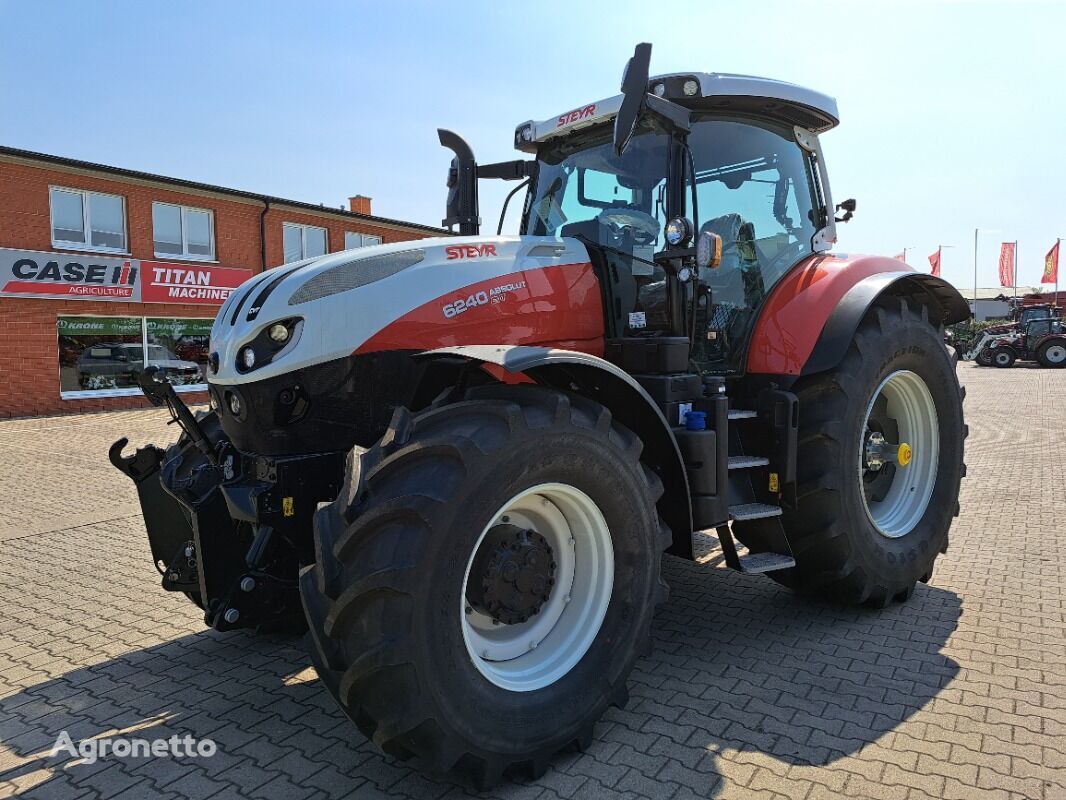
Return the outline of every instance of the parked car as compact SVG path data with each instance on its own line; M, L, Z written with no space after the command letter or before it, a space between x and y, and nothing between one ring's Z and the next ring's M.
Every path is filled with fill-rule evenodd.
M137 385L137 377L145 369L144 351L141 344L131 343L99 343L85 348L78 360L79 382L82 387L95 389L132 387ZM199 365L191 361L183 360L162 345L148 345L149 364L162 368L172 383L179 385L201 383L203 379Z

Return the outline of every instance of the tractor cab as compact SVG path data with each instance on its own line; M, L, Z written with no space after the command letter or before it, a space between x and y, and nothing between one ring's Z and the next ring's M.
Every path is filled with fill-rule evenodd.
M826 208L812 135L775 116L757 116L694 103L689 132L679 137L652 117L640 122L624 152L615 154L611 125L601 124L546 139L537 145L537 170L523 219L524 234L578 238L605 264L609 337L692 336L692 358L703 372L734 373L742 372L747 340L763 302L778 280L797 262L829 244L818 235L826 228ZM717 267L684 271L686 263L671 271L669 262L700 233L712 233L721 239L721 260ZM681 240L669 241L668 225L680 218ZM682 300L678 313L671 314L671 290Z
M1066 333L1066 326L1058 316L1053 317L1033 318L1025 323L1024 334L1025 339L1024 343L1026 351L1035 351L1039 341L1052 334L1061 334Z
M831 97L784 82L733 74L682 73L649 78L639 47L623 80L623 94L580 107L543 121L524 122L515 129L515 148L536 156L534 161L474 168L478 177L529 177L520 231L529 236L579 239L586 247L601 279L607 340L680 336L690 341L690 358L702 374L743 374L748 342L764 301L780 279L801 259L829 248L835 240L835 220L817 134L838 124L836 104ZM462 173L461 156L453 165L448 223L477 217L462 210L456 180ZM721 247L714 264L696 262L700 237Z

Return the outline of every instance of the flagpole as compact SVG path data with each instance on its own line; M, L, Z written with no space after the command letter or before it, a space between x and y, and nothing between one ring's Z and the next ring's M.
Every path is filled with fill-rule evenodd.
M1014 284L1014 294L1015 308L1017 305L1017 299L1018 295L1017 290L1017 252L1018 242L1016 239L1014 251L1014 263L1013 268L1012 281Z

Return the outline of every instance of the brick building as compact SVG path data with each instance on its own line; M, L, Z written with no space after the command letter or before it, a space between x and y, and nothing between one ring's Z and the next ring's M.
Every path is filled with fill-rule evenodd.
M443 234L439 229L373 216L369 197L351 197L348 211L0 146L0 312L5 338L0 350L0 417L7 417L137 407L145 403L136 386L136 375L148 362L163 365L191 402L202 400L208 332L216 310L234 287L261 270L322 253Z

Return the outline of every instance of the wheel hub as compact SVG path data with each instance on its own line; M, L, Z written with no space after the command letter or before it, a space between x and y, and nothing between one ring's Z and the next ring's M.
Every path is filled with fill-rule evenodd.
M508 625L523 623L540 612L542 606L548 599L555 580L556 564L553 551L547 540L533 529L505 523L494 526L489 530L479 548L472 565L466 596L470 604L496 621Z
M868 431L864 448L864 464L866 469L878 471L887 464L892 464L906 468L913 456L912 448L905 442L895 445L888 442L880 431Z

